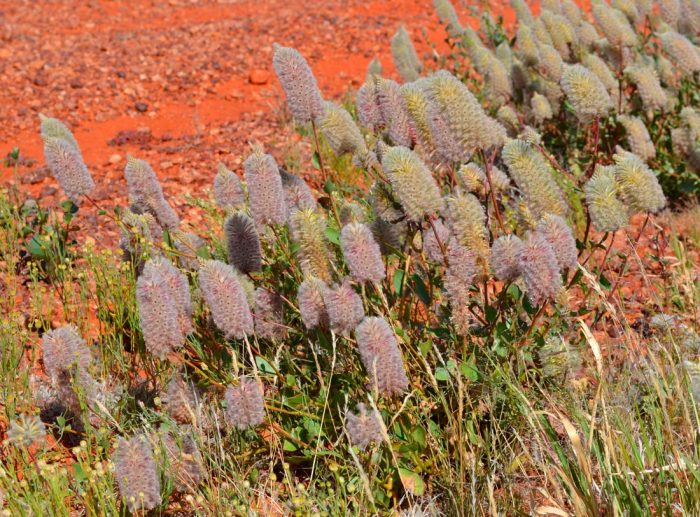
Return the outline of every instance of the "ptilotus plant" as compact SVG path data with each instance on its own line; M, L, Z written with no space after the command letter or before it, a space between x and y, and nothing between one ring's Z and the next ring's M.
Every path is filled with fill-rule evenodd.
M368 408L363 402L357 405L356 412L347 411L346 416L346 428L352 444L356 446L361 450L365 450L370 443L381 443L383 439L381 425L381 414L374 409Z
M676 28L681 14L681 5L679 0L659 0L657 3L659 7L660 14L663 21L672 27Z
M441 264L445 262L445 258L448 248L452 239L452 235L449 229L443 224L441 220L437 219L431 224L421 230L422 236L422 246L428 260L434 263Z
M253 151L244 162L244 171L248 193L248 205L253 219L258 226L270 224L285 224L287 215L285 200L281 177L275 160L271 155L264 153L261 145L253 145Z
M640 63L636 63L627 67L624 72L625 76L636 88L645 109L649 111L659 110L664 111L668 108L668 98L660 83L655 70L653 67Z
M177 261L181 267L189 271L196 271L199 267L199 253L206 248L206 244L202 238L191 232L187 232L180 229L171 231L171 236L178 254Z
M700 71L700 55L696 46L692 43L684 36L672 30L660 33L660 38L662 42L662 47L665 53L669 55L672 61L677 65L683 76L692 77L695 72Z
M92 356L86 343L75 326L67 325L49 331L44 334L42 340L42 355L46 374L52 379L56 379L63 371L72 371L74 367L78 369L78 375L86 374L92 362Z
M645 124L639 117L625 115L622 115L617 118L625 129L627 136L627 142L631 151L644 160L647 161L655 157L656 150Z
M462 164L457 173L458 182L463 189L467 192L476 193L482 190L484 186L484 182L486 178L483 169L477 164L473 162Z
M576 38L575 31L566 18L547 9L543 9L540 14L540 18L543 22L549 33L552 40L552 44L564 59L570 59L571 50L569 46L576 42Z
M538 68L546 79L548 79L554 83L550 88L556 88L563 75L564 67L564 63L558 51L551 45L543 43L539 43L539 51L540 59ZM551 95L553 102L555 95ZM547 92L547 88L545 87L545 93Z
M219 163L216 176L214 177L213 188L214 196L217 203L221 208L237 208L242 207L245 203L245 194L240 180L237 175L226 167L223 163Z
M531 212L537 217L545 213L551 213L563 216L568 212L568 208L564 200L563 195L553 176L553 169L540 152L532 145L520 140L511 140L503 147L502 157L512 178L520 190L524 200Z
M545 236L538 232L530 232L524 242L519 255L519 269L523 277L526 293L532 305L539 305L545 301L554 299L562 285L562 281L555 251L549 243Z
M577 259L577 253L576 242L571 229L567 223L562 217L551 214L545 214L541 220L537 224L536 230L544 236L554 250L558 266L562 270L571 270L576 267Z
M448 251L448 265L445 275L445 285L446 295L452 311L451 318L458 335L468 335L470 326L473 320L473 316L469 310L470 290L478 271L476 259L474 253L456 242L451 242Z
M525 24L521 24L518 29L516 37L516 53L525 65L530 66L534 66L538 64L540 60L540 55L538 45L530 27Z
M320 121L320 126L321 130L333 152L338 156L348 153L352 155L356 163L361 166L372 163L368 149L362 134L349 113L342 107L331 102L324 102L324 113Z
M365 315L362 300L353 288L349 278L345 278L340 284L329 287L324 287L322 291L323 300L331 329L338 334L347 335L352 332Z
M185 274L164 257L156 257L147 262L144 268L144 275L152 276L151 269L155 269L163 278L170 289L177 311L177 320L178 326L182 334L186 335L192 332L193 328L192 321L192 314L193 310L188 280Z
M119 485L120 492L130 512L135 512L152 510L161 504L160 489L160 484L152 447L145 434L138 434L129 439L120 438L112 459L116 479Z
M575 64L565 67L561 80L561 86L571 104L578 119L583 122L589 122L593 119L605 116L612 107L611 99L605 87L598 77L582 65Z
M361 125L365 128L374 133L378 133L384 126L384 122L380 108L378 94L378 84L380 77L376 74L368 74L365 82L358 90L356 96L356 103L358 118Z
M254 379L241 377L237 386L228 386L224 396L224 400L226 404L225 417L227 423L242 431L260 425L263 421L265 416L265 412L262 386Z
M434 0L433 3L436 13L441 23L445 25L449 36L454 39L459 39L464 31L464 29L460 22L453 5L449 0Z
M622 200L630 209L632 213L643 212L655 213L661 210L666 204L665 196L656 176L640 158L632 153L619 149L614 156L616 181L619 186L619 190Z
M617 106L619 95L619 84L618 80L605 62L597 54L591 53L586 53L580 63L597 76L606 89L612 100L614 105Z
M46 442L46 428L39 415L31 415L21 414L11 421L7 433L7 439L9 443L19 448L27 448L36 443L42 443Z
M341 248L352 277L358 282L380 282L386 277L386 272L380 249L369 227L361 223L352 223L343 227L341 234Z
M300 123L318 122L324 113L323 100L316 79L306 60L296 49L282 46L275 43L273 47L274 52L273 59L273 67L285 93L288 106L295 120Z
M480 272L480 276L484 277L488 276L489 268L489 252L488 231L486 227L486 214L483 206L476 196L466 193L457 192L447 199L447 220L457 242L474 253Z
M532 13L527 3L523 0L510 0L510 5L514 10L516 14L518 19L521 20L521 23L527 26L531 26L534 22L534 18Z
M254 311L255 331L257 337L264 339L284 339L287 335L287 328L284 322L284 305L283 300L279 294L263 287L259 287L255 290L254 297L255 307Z
M332 278L332 272L329 254L328 243L326 235L326 222L322 215L317 211L309 209L295 211L291 216L289 225L293 241L298 245L297 257L304 275L315 277L325 282L330 282Z
M314 277L307 277L300 285L297 292L297 302L302 321L304 325L307 329L312 329L319 326L324 327L329 327L329 322L328 315L323 297L323 293L327 286L320 280Z
M167 412L174 421L181 424L191 423L196 420L198 413L198 396L195 388L193 384L185 380L178 371L168 383L165 392L161 395L161 399Z
M619 197L619 191L615 177L615 167L597 165L593 175L585 185L584 190L588 210L593 225L598 231L607 232L612 232L624 227L628 224L628 210Z
M291 217L292 212L296 210L313 209L317 208L316 200L308 185L303 179L280 168L279 170L282 181L288 217Z
M167 460L167 468L163 469L167 476L171 480L176 491L184 493L194 491L206 476L201 455L190 431L182 430L176 434L172 432L161 432L160 436Z
M95 184L84 162L82 155L72 134L60 121L40 115L42 128L42 137L44 145L44 154L48 167L70 200L77 204L82 196L87 195L94 189Z
M160 225L167 229L176 229L180 223L179 217L165 199L162 188L153 169L147 162L128 155L124 173L127 184L127 191L132 211L145 212L150 212L158 221Z
M262 267L262 251L259 236L253 220L243 212L238 211L228 216L224 224L224 233L226 241L228 261L231 265L235 266L237 270L244 274L261 271Z
M254 327L250 306L243 287L233 268L225 263L215 260L207 260L202 265L198 273L199 286L205 301L210 310L215 325L222 330L227 338L241 339L253 333Z
M505 136L505 129L496 121L488 116L479 102L464 84L447 71L441 71L431 76L427 88L428 96L432 106L443 119L447 126L454 141L458 143L462 152L462 161L467 161L471 155L478 149L485 150L498 147L503 144Z
M611 45L616 47L621 46L634 46L637 42L636 34L624 14L616 9L609 6L601 0L593 2L592 13L599 27Z
M406 375L402 354L392 328L386 320L380 317L365 317L355 330L358 349L363 364L370 378L370 387L377 390L383 396L397 395L405 391L408 387L408 379Z
M418 222L427 216L437 216L444 208L444 204L438 184L430 171L415 152L405 147L397 146L385 150L382 157L382 166L409 219Z
M364 224L368 221L367 215L363 206L356 202L347 200L342 200L339 212L339 217L340 223L343 227L347 225L357 223Z
M406 82L409 82L418 79L423 67L411 40L404 26L400 26L394 35L391 40L391 48L393 60L401 78Z
M136 288L136 299L138 304L140 325L147 350L152 354L158 357L163 358L180 347L184 344L185 336L181 322L182 314L173 287L162 270L149 261L137 281Z
M437 162L449 165L455 163L465 160L465 152L448 125L445 116L441 114L439 109L435 104L429 103L426 115L431 136L435 149L435 157Z
M498 237L493 243L491 251L491 265L497 279L506 282L511 282L517 279L520 275L519 258L523 245L522 240L515 235L508 234Z
M535 92L531 99L531 106L535 122L539 125L545 121L553 117L553 113L551 105L548 99L544 96L536 92Z
M513 88L510 76L507 69L491 50L481 45L475 45L470 49L470 54L475 67L479 73L483 76L490 100L495 106L499 106L513 96Z
M391 142L395 145L399 145L410 147L413 141L410 128L409 115L405 101L402 95L401 88L394 80L378 77L376 90L377 100L382 121Z

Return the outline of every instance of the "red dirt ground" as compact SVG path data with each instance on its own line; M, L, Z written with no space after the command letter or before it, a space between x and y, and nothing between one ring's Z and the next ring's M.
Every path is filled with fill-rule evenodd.
M376 54L389 75L395 74L390 55L390 38L401 23L405 24L426 61L431 58L431 42L444 49L444 32L434 13L431 0L343 1L308 2L303 0L186 0L152 1L78 0L23 2L1 0L0 9L0 158L17 146L21 151L20 182L46 205L59 200L56 182L46 172L37 124L39 112L62 119L74 130L86 161L98 184L94 197L106 205L124 203L123 169L127 152L150 161L177 208L182 206L181 194L210 186L218 160L238 170L249 141L260 140L278 157L297 139L281 123L285 117L282 92L271 68L272 42L298 48L309 60L325 96L337 100L364 81L366 66ZM477 22L465 5L459 7L464 24ZM12 168L0 167L0 182L13 179ZM489 9L495 17L505 12L504 5Z

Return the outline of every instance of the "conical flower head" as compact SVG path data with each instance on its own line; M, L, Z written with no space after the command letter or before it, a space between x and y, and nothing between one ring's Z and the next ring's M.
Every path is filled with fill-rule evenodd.
M394 63L403 81L408 82L416 80L419 76L423 66L418 57L417 53L409 36L404 26L400 26L394 35L391 40L391 50Z
M127 184L127 190L130 204L133 211L136 207L140 213L147 212L152 214L165 229L175 229L180 225L179 217L165 199L162 188L153 169L146 161L135 158L127 155L127 162L124 173Z
M92 362L92 357L89 349L75 326L67 325L46 332L42 338L42 353L45 370L49 378L56 379L65 371L72 371L75 366L80 373L86 373Z
M349 153L356 157L360 161L366 158L369 152L363 137L359 129L349 113L343 107L339 106L332 102L326 102L324 105L324 114L320 121L320 129L334 153L338 156Z
M566 67L562 76L560 84L571 104L578 119L583 122L588 122L595 118L605 116L613 106L609 95L605 87L598 77L585 67L577 64Z
M514 235L502 235L494 241L491 251L491 262L496 278L505 282L511 282L517 279L520 275L519 262L519 258L523 245L522 239Z
M660 14L663 21L673 27L676 27L680 17L681 13L681 5L679 0L659 0L658 2Z
M433 223L428 225L421 230L422 236L422 247L429 261L434 263L441 264L445 263L445 256L449 246L453 238L449 229L443 224L441 220L437 219Z
M226 391L224 397L226 404L225 418L227 423L242 431L259 425L263 422L265 413L264 407L263 390L259 383L252 379L241 377L238 386L229 386Z
M444 209L444 202L442 198L436 181L426 166L414 152L407 148L399 146L388 149L382 157L382 166L408 217L412 220L417 222L422 220L425 216L434 216Z
M205 247L205 243L203 239L194 233L178 230L172 231L171 235L174 241L175 247L179 253L177 258L181 266L187 270L192 271L196 271L199 267L199 252Z
M377 388L380 394L388 397L404 392L408 387L408 380L403 362L403 358L393 331L385 319L377 317L365 317L355 330L358 348L362 362L370 377L370 385Z
M379 77L377 79L377 97L379 109L384 126L393 145L402 145L408 147L412 146L413 138L411 134L409 114L407 110L406 103L402 95L401 86L393 80Z
M528 298L533 305L539 305L546 300L555 298L562 285L561 277L556 255L554 250L544 235L537 232L531 232L524 243L519 256L519 269L523 277Z
M577 263L577 254L576 242L571 229L564 219L559 216L551 214L545 214L538 224L536 230L542 234L552 247L555 253L558 266L562 270L575 268Z
M152 448L145 434L139 434L128 440L121 438L113 455L114 469L120 492L130 512L148 511L161 504L160 485Z
M346 278L341 284L330 288L326 287L323 291L323 299L329 319L331 329L335 332L340 334L347 335L354 329L364 316L364 311L362 300L354 290L348 278Z
M382 439L381 416L378 411L372 409L368 409L365 404L361 403L357 405L357 412L355 413L348 411L346 415L346 427L352 444L357 446L361 450L365 450L370 443L380 443Z
M450 165L452 165L456 162L465 161L469 160L470 154L465 152L461 145L456 139L445 118L440 112L438 107L428 103L426 114L430 136L435 148L436 161Z
M204 478L205 472L201 455L191 434L183 430L179 432L177 437L171 432L161 434L161 439L167 460L167 466L166 475L170 478L173 483L175 490L179 492L191 492L197 488Z
M621 197L627 206L629 206L633 213L640 212L656 213L666 205L666 200L657 178L645 163L638 156L625 151L619 150L613 157L615 164L616 181L619 186Z
M275 159L270 155L264 153L261 146L256 145L244 163L244 170L249 196L249 208L256 225L261 226L267 224L284 224L286 220L286 207L281 177Z
M163 358L183 345L186 336L183 330L183 315L172 284L164 272L149 260L137 282L136 289L136 297L139 309L140 324L146 347L150 353L158 357Z
M615 166L609 166L605 167L597 165L593 175L584 188L587 206L593 225L598 231L607 232L615 231L627 225L628 221L628 209L619 198L615 177Z
M323 296L324 290L328 288L323 282L313 277L308 277L300 284L297 294L297 301L303 324L308 329L312 329L319 326L326 327L330 324Z
M482 76L489 95L489 100L496 105L502 104L513 95L513 90L511 81L508 70L505 66L490 49L480 45L475 45L470 50L470 54L475 67Z
M486 214L483 206L477 197L472 194L457 192L452 196L448 198L448 223L458 243L474 253L481 272L484 276L488 276L489 266L489 255L488 232L486 225Z
M379 104L378 91L378 76L373 74L368 74L366 81L358 90L356 98L356 104L359 121L361 125L371 131L376 133L383 127L384 123Z
M361 223L353 223L345 225L341 232L341 247L347 264L353 278L359 282L380 282L385 278L386 273L379 246L375 240L370 228L366 225Z
M198 397L194 385L183 378L180 373L176 373L171 379L168 384L165 393L160 396L169 415L178 423L185 424L192 423L198 412Z
M39 115L41 136L44 141L51 138L62 140L75 150L79 152L79 146L77 141L72 133L64 123L55 118L48 117L40 113Z
M482 190L487 180L486 176L482 168L477 164L472 161L461 166L457 173L458 182L465 191L472 193L477 193Z
M645 160L648 160L655 157L656 153L655 147L652 141L645 124L639 117L624 115L620 115L617 120L624 126L627 136L627 141L632 152Z
M554 179L552 168L539 151L532 145L522 140L512 140L503 147L502 157L508 168L511 177L515 182L520 190L529 209L536 217L548 212L558 215L565 215L568 210L561 191Z
M228 259L229 263L236 267L237 270L244 274L260 271L262 270L262 253L259 236L253 220L242 212L235 212L226 219L224 226L224 233L226 240Z
M284 323L284 306L282 297L277 293L262 287L258 287L255 291L254 299L255 303L255 332L259 339L284 339L287 335L287 328Z
M223 331L227 338L241 339L253 333L253 319L246 294L237 276L232 267L222 262L214 260L208 260L203 264L198 273L199 283L204 299L211 311L212 317L216 326Z
M560 54L552 45L541 43L538 48L540 55L539 69L544 76L553 82L558 83L562 77L564 69L564 63Z
M77 204L81 196L89 194L95 186L94 182L84 162L79 150L72 145L68 140L47 136L44 140L44 153L47 164L51 172L65 192L69 199Z
M372 61L368 64L367 69L367 77L373 76L382 76L382 64L380 60L375 56Z
M452 242L449 247L448 254L448 261L449 265L445 274L445 287L447 298L450 303L452 314L451 318L456 330L459 335L467 335L472 321L472 316L469 310L470 304L470 289L477 273L476 257L473 252L456 242Z
M307 209L316 209L317 205L316 200L311 190L306 182L301 177L291 174L281 168L279 170L282 181L288 218L290 217L293 211Z
M516 50L523 63L528 66L533 66L538 64L540 57L538 46L534 35L531 29L528 25L522 24L518 27L516 38Z
M293 241L298 245L297 255L301 268L305 275L312 276L329 283L332 276L328 245L326 234L326 221L316 210L307 209L295 211L290 218L290 228Z
M245 204L245 195L240 180L237 175L226 167L223 163L219 163L217 173L214 180L213 186L215 199L218 205L222 208L232 207L236 208L241 207Z
M594 44L600 40L600 36L597 31L595 26L587 21L583 19L578 26L576 30L577 38L581 47L586 49L590 49Z
M582 61L582 65L595 74L605 87L609 94L617 96L619 93L619 87L618 80L613 74L609 67L597 54L591 53L584 54Z
M520 23L529 26L534 23L534 18L532 13L527 3L523 0L510 0L510 4L515 12Z
M145 265L142 276L152 279L159 277L163 279L169 288L176 307L178 326L183 335L186 335L193 331L192 322L192 313L193 311L191 297L187 276L177 268L168 260L163 257L157 257L148 261Z
M542 124L546 120L553 118L553 111L548 99L535 91L531 100L532 114L537 124Z
M674 31L667 31L660 34L660 38L662 42L663 49L677 65L681 71L683 76L691 76L696 72L700 70L700 50L684 36Z
M616 9L609 6L602 0L593 3L592 9L592 13L599 27L611 45L615 47L624 46L634 46L637 42L637 36L624 14Z
M448 0L433 0L433 4L437 15L441 23L446 26L447 33L452 39L459 39L464 31L464 29L459 20L452 3Z
M668 106L668 98L658 79L655 69L653 67L640 63L626 67L623 73L636 87L645 109L650 111L659 110L665 111Z
M273 61L273 66L287 98L287 103L294 119L301 124L319 120L323 114L323 100L315 77L305 58L294 48L280 46L276 43L272 45L274 50Z
M454 139L460 146L463 152L462 161L467 161L470 155L478 149L485 149L502 146L505 136L505 130L499 123L487 116L479 102L463 83L447 71L441 71L430 77L427 89L429 100L438 113L444 120Z

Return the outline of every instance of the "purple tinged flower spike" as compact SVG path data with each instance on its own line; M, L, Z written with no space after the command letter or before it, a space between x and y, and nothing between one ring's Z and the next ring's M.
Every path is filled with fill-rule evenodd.
M306 59L295 48L284 47L274 43L273 66L287 98L287 103L294 119L299 123L318 122L323 115L323 100L315 77Z
M380 282L386 277L386 273L379 246L375 240L370 228L366 225L361 223L351 223L343 227L341 234L341 247L347 264L353 278L359 282Z
M408 387L408 380L403 362L403 358L395 336L392 329L385 319L378 317L367 317L355 328L358 348L362 362L370 377L372 387L376 387L381 395L389 397L404 392Z
M161 503L160 490L160 485L152 448L145 434L139 434L128 440L120 438L116 450L113 455L114 470L121 494L130 512L134 513L153 509Z
M263 422L265 414L263 394L263 390L260 384L255 380L241 377L238 386L229 386L226 391L224 397L227 407L225 413L225 418L228 424L233 426L242 431L252 427L256 427Z
M244 172L249 194L249 208L256 225L261 226L268 224L284 224L286 220L286 206L282 181L276 162L272 156L263 152L262 146L254 145L252 154L244 161Z
M228 260L239 271L244 274L261 271L262 269L262 251L258 234L253 220L242 212L235 212L226 219L224 226L224 233L226 240Z
M210 309L215 325L224 332L226 338L232 338L241 339L253 333L253 318L245 291L232 267L222 262L215 260L209 260L204 262L198 273L199 283L204 299Z
M297 294L297 301L304 326L308 329L312 329L320 326L325 327L329 327L329 320L323 296L323 292L328 287L320 280L313 277L308 277L300 284Z
M347 335L354 329L364 316L364 310L361 297L354 290L348 278L345 278L341 284L333 287L325 287L322 292L323 300L328 316L331 329L338 334Z
M348 411L346 415L346 428L350 437L351 443L356 446L361 450L365 450L370 443L379 443L382 441L381 416L378 411L372 409L368 409L365 404L361 403L357 407L357 412L355 413Z
M562 281L556 255L554 250L544 235L538 232L531 232L524 243L519 256L519 268L523 277L528 298L533 305L539 305L548 300L554 299L562 286Z
M520 275L519 262L519 258L523 245L522 240L514 235L503 235L496 239L493 244L491 251L491 262L496 278L505 282L511 282L517 279Z
M287 328L284 323L284 306L282 297L279 294L259 286L255 291L254 299L255 303L255 332L258 338L267 339L283 339L287 337Z
M223 163L219 163L217 173L214 180L213 186L215 199L218 205L222 208L232 207L237 208L242 207L245 203L245 194L240 180L237 175L226 167Z

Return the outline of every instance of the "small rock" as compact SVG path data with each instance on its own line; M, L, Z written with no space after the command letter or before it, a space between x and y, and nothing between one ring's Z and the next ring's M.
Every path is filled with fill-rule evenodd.
M39 73L34 77L33 81L34 85L42 87L47 85L48 81L44 73Z
M148 104L144 102L136 102L134 106L137 111L143 113L147 111L148 109Z
M23 174L20 178L21 183L26 184L34 184L38 183L42 181L49 176L50 172L49 167L41 167L37 169L29 172L30 173Z
M40 198L45 198L54 195L58 190L57 188L51 185L46 185L41 189L40 194Z
M84 87L80 79L76 77L71 80L69 84L71 87L72 88L76 89Z
M116 153L114 154L112 154L109 158L109 163L111 164L115 164L119 163L122 159L121 155Z
M123 71L117 71L116 74L118 78L124 79L126 77L126 73Z
M266 84L269 80L269 72L265 70L259 69L253 69L250 73L248 78L250 83L256 85L262 85Z

